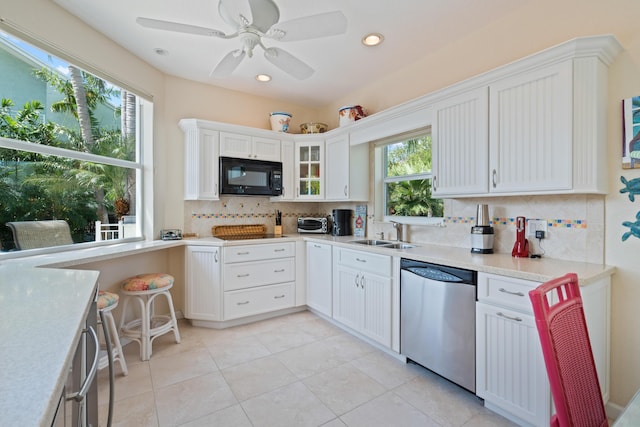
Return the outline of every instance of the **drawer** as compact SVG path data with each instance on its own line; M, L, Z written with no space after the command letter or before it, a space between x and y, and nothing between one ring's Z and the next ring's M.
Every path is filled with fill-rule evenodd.
M249 316L285 308L293 307L295 299L295 287L293 282L283 284L264 286L250 289L224 292L224 316L225 320Z
M281 259L230 264L224 264L223 269L223 288L225 291L242 289L271 284L282 283L295 280L295 258L285 258Z
M250 261L271 259L295 256L295 242L282 242L284 243L232 246L224 247L223 263L232 263Z
M528 292L538 286L541 283L503 276L483 273L478 273L478 300L484 302L510 307L521 310L528 313L532 313L532 308Z
M338 263L352 268L386 277L391 277L392 273L392 264L390 256L376 254L360 251L356 251L340 248L337 255L337 261Z

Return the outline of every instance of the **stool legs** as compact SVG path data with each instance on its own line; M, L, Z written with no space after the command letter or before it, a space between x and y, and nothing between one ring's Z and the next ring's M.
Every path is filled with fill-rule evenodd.
M128 369L124 357L114 318L111 312L115 306L103 311L105 322L104 328L105 334L109 333L113 347L113 360L119 362L124 375L128 375Z
M122 335L136 340L140 346L140 354L141 360L145 361L150 359L152 352L152 343L154 339L172 330L177 344L181 341L171 295L167 288L155 291L127 292L123 292L125 296L124 300L122 316L120 324L120 328ZM155 298L162 295L167 299L170 315L155 315L154 310L154 306ZM129 301L131 298L138 302L141 318L125 323Z

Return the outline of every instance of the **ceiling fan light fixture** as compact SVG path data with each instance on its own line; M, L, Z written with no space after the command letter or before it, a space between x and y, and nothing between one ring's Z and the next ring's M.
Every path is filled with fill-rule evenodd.
M365 35L362 39L362 43L366 46L367 46L371 47L376 46L382 43L384 39L383 35L379 33L372 33Z
M257 74L255 78L258 82L264 83L268 82L272 80L272 78L270 75L266 74Z

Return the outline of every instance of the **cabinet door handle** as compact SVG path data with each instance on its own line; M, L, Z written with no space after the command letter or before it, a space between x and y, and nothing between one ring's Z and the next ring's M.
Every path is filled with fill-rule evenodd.
M214 253L214 262L217 263L218 261L218 251L217 249Z
M238 274L237 277L240 278L244 277L248 277L251 275L248 273L244 274Z
M91 367L84 380L80 387L79 391L66 396L66 400L74 400L77 402L82 402L86 395L89 390L89 388L93 382L98 368L98 359L100 348L98 337L93 327L91 326L87 329L82 332L90 334L93 339L94 344L95 348L94 358Z
M505 293L516 296L523 297L525 296L524 293L518 291L516 292L507 290L503 288L499 288L499 291L503 293Z
M245 302L241 302L235 303L238 305L244 305L249 304L250 301L243 301Z
M514 317L506 315L501 312L497 312L497 315L506 319L515 321L520 322L523 320L522 318L518 317Z
M280 299L285 297L284 293L283 295L275 296L274 295L274 299Z
M360 286L363 290L365 288L365 284L366 280L364 274L361 277L360 282Z
M251 252L247 251L245 252L237 252L237 255L247 255Z
M493 169L492 174L492 182L493 188L496 188L497 184L497 173L496 169Z
M356 261L364 263L368 262L367 261L366 259L361 259L356 257Z
M355 283L356 287L359 287L359 280L360 276L358 273L355 278Z
M348 187L346 184L344 187L344 195L347 196L348 194Z
M285 271L285 269L278 269L273 271L276 273L280 273Z
M437 190L437 176L433 176L432 180L432 184L433 190L435 193Z

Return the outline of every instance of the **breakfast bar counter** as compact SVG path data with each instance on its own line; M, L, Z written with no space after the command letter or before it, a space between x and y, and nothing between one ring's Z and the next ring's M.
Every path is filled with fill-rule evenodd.
M56 410L90 307L96 292L99 272L41 268L26 268L10 264L0 265L0 311L2 318L0 325L0 362L2 366L0 373L0 426L49 426L54 418Z

